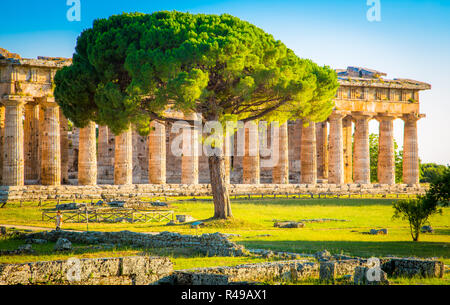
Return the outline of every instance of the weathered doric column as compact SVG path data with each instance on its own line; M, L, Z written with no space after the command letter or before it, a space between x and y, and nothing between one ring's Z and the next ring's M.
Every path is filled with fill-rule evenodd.
M260 184L260 170L259 147L259 137L258 126L254 121L250 121L245 123L244 132L245 137L244 142L243 170L243 184Z
M44 185L61 185L61 161L60 138L59 106L54 101L53 99L47 98L39 104L43 110L43 129L40 134L42 154L41 157L41 183Z
M122 134L115 136L115 152L114 175L114 185L121 185L132 184L132 146L132 131L130 126L126 132L125 130Z
M316 139L317 161L317 175L318 179L328 179L328 134L327 121L316 123Z
M181 178L181 184L198 184L199 179L199 175L198 171L199 167L199 130L196 129L196 127L190 126L190 128L183 128L182 133L183 140L182 147L183 151L182 156L181 167L182 171ZM195 114L193 114L186 117L187 120L194 120L197 118Z
M154 184L166 184L166 130L165 125L155 121L153 121L150 126L151 129L149 137L149 183Z
M24 161L23 138L23 123L22 121L23 107L26 100L18 96L6 96L3 100L5 107L5 126L3 152L3 185L12 186L20 186L24 185Z
M381 184L395 184L395 156L394 143L393 124L394 116L381 115L376 118L379 122L379 143L378 166L378 182Z
M79 141L79 133L80 129L74 126L72 128L71 136L70 136L72 144L70 148L69 161L69 172L72 173L72 177L76 176L77 178L78 173L78 161ZM76 175L73 174L77 173Z
M3 151L5 143L5 106L1 104L0 105L0 185L2 184L3 170L3 161L4 155Z
M317 165L316 156L317 158L316 149L316 138L315 123L310 121L308 126L303 126L302 130L301 147L301 170L300 183L309 184L316 184L317 180Z
M132 135L133 147L133 184L141 184L147 182L149 177L148 168L149 163L148 158L149 154L148 147L149 149L148 140L148 136L141 136L137 130L133 129Z
M25 110L24 133L24 164L25 180L39 180L40 168L39 153L40 155L39 144L39 104L32 102L25 104Z
M344 168L344 183L352 183L353 179L352 177L353 173L353 164L352 160L353 156L352 145L352 122L351 117L347 117L342 120L343 128L343 146Z
M352 115L355 121L354 150L353 171L353 178L355 183L364 184L370 184L370 162L369 139L369 128L368 124L371 116L363 114L356 113Z
M80 129L79 140L79 146L78 169L78 185L97 185L97 165L96 142L96 126L95 122L91 122L85 127Z
M344 184L344 173L343 150L342 120L345 115L339 112L334 111L329 118L330 125L329 144L329 165L328 182L332 184Z
M302 121L299 119L288 123L288 134L289 154L289 178L290 182L298 184L300 182L301 160L301 147L302 125Z
M419 114L411 114L403 116L404 124L404 133L403 156L403 183L411 185L419 183L419 161L418 150L417 127L417 121L425 115Z
M288 122L287 122L279 126L278 141L278 151L272 152L275 154L274 159L279 161L274 167L272 172L273 180L274 184L289 184L289 156L288 133ZM272 141L276 141L278 139L271 139Z
M69 169L69 146L68 131L69 133L68 126L68 121L66 117L64 115L61 109L60 110L59 114L60 118L60 135L61 157L61 183L66 185L69 181L68 173Z
M114 153L115 149L114 147L115 137L113 133L112 133L107 126L99 126L98 149L98 178L100 181L105 180L114 180Z

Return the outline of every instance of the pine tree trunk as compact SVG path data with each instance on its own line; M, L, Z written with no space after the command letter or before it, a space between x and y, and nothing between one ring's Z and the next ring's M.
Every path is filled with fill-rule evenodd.
M229 195L228 192L228 187L225 178L225 163L224 159L223 154L220 156L214 155L208 157L209 169L210 173L211 187L213 196L214 206L214 219L223 219L232 218L232 214Z

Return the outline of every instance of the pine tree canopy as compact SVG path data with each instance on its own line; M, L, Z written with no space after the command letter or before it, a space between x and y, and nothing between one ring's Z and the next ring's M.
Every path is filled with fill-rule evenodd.
M289 119L305 118L309 121L324 121L335 107L333 101L338 85L336 73L327 66L319 66L310 60L300 58L280 41L256 26L227 14L213 15L161 11L150 14L135 13L115 15L108 18L95 20L92 27L82 32L78 38L72 65L59 70L56 75L54 95L64 114L78 127L84 127L90 121L109 126L116 135L133 123L142 134L148 133L149 121L156 119L166 121L172 118L165 112L168 108L188 114L194 112L202 114L204 120L262 120L284 122Z

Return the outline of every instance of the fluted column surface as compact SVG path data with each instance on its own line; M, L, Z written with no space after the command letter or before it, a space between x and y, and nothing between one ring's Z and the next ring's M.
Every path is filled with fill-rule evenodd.
M243 168L243 184L260 184L260 169L259 146L259 139L258 126L255 122L251 121L245 124L244 131L245 138L244 139L244 145Z
M130 126L128 130L115 137L115 147L114 180L114 184L119 185L123 185L132 184L132 148L132 131Z
M308 126L303 126L302 130L301 147L301 168L300 183L307 184L316 184L317 180L317 164L316 157L317 159L316 148L316 138L315 123L310 121Z
M273 158L279 162L274 166L272 175L274 184L289 184L289 156L288 133L288 122L287 122L279 126L278 141L278 150L272 153L277 154ZM276 141L278 139L272 139L272 141Z
M165 125L155 121L151 122L151 129L149 137L149 183L154 184L166 184L166 132Z
M78 169L78 185L97 185L97 163L96 140L96 126L95 122L91 122L85 127L80 129L79 138L79 146Z

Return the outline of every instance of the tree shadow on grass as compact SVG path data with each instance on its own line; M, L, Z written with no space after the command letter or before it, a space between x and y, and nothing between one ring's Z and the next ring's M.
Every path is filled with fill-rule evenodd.
M231 204L249 204L265 206L266 205L294 206L344 206L359 207L376 205L391 206L396 199L260 199L262 200L254 199L249 200L233 200Z
M445 235L450 236L450 229L446 229L434 228L434 233L429 234L427 233L422 233L420 234L433 235ZM449 250L450 252L450 249Z
M300 253L314 253L325 249L334 254L344 254L363 257L380 256L386 256L391 255L405 257L435 257L450 258L450 243L440 242L386 241L305 241L301 240L295 241L282 241L260 240L246 240L239 243L244 245L247 248L257 248L268 249L276 251L284 251Z

